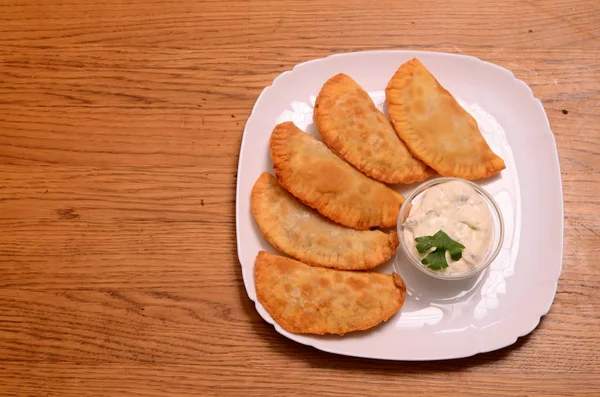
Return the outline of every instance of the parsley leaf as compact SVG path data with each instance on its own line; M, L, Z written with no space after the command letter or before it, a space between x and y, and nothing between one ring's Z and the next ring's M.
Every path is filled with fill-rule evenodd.
M437 249L432 252L425 258L420 262L426 265L433 270L440 270L449 266L446 260L445 255L445 251Z
M440 230L432 236L426 236L418 237L414 240L418 243L416 247L417 251L422 254L430 250L435 247L435 250L429 253L421 262L433 270L440 270L449 266L448 265L444 252L448 251L452 260L455 261L462 259L462 251L465 247L463 245L452 239L443 231Z

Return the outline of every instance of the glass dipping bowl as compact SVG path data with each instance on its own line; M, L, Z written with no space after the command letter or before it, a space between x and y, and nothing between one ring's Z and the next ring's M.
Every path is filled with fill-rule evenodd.
M425 182L417 187L405 200L400 209L397 226L397 231L401 246L404 253L409 262L422 272L434 278L445 280L462 280L478 274L489 266L497 256L503 244L504 236L504 224L500 208L492 196L480 186L468 180L451 177L439 177ZM465 272L449 274L432 270L420 262L422 260L414 253L410 252L404 237L404 222L408 217L413 205L419 201L422 197L423 193L435 186L449 181L459 181L469 185L477 192L483 201L488 206L493 224L493 229L492 244L484 260L473 268ZM394 266L399 266L398 261L394 261Z

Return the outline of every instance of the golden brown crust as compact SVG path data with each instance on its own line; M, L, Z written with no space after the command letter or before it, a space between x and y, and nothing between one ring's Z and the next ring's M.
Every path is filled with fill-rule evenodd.
M413 59L400 66L388 84L386 92L389 113L397 133L413 154L442 175L473 179L483 178L499 172L506 167L504 161L491 150L479 130L476 120L461 107L452 95L446 91L418 59Z
M255 261L255 286L258 300L280 326L289 332L308 334L337 334L342 335L349 332L369 329L389 319L401 308L405 300L406 288L401 278L396 274L384 274L368 272L353 272L313 267L288 258L260 251Z
M399 242L396 231L387 234L381 231L366 231L350 229L339 225L327 219L314 210L304 205L279 185L275 177L265 171L256 182L251 193L251 207L253 215L265 239L278 250L303 262L315 266L347 270L368 270L380 265L394 256Z
M291 122L285 122L276 126L271 136L270 145L271 158L278 181L284 188L307 205L315 209L328 218L342 225L356 229L368 229L372 227L392 227L396 225L399 209L404 199L403 196L381 183L367 177L331 152L324 143L301 131Z
M337 74L328 80L323 86L316 100L314 115L315 122L324 142L332 150L359 170L374 179L387 183L411 183L423 181L435 173L427 165L413 156L397 135L391 123L375 105L367 93L350 77L344 74Z

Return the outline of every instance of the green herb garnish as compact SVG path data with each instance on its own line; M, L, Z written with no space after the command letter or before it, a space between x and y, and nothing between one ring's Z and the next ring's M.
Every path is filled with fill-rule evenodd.
M445 252L448 251L452 260L455 261L462 259L462 251L465 247L461 244L450 238L446 233L440 230L432 236L426 236L418 237L414 240L418 243L416 247L417 251L422 254L435 247L435 250L429 253L421 262L422 264L426 265L433 270L440 270L449 266L445 256Z

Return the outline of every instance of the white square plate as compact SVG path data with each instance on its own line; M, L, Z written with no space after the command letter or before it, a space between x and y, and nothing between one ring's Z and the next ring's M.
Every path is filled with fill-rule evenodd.
M517 80L510 71L470 56L414 51L374 51L337 55L304 63L277 77L271 86L264 89L257 101L245 127L239 160L236 205L237 246L246 290L261 316L280 333L293 340L328 352L370 358L405 360L432 360L464 357L505 347L532 331L551 307L562 267L563 231L563 209L562 190L556 145L543 106L524 82ZM406 282L408 291L405 304L395 316L372 330L347 334L343 337L298 335L287 332L277 325L256 298L253 272L255 257L260 250L276 252L262 237L250 212L250 195L253 184L264 170L273 173L268 144L271 132L277 123L291 119L300 128L318 137L312 118L314 100L322 85L329 77L342 72L351 76L370 94L379 108L384 109L384 89L398 66L414 57L419 58L440 82L475 117L484 136L494 151L504 159L507 167L500 175L479 182L496 200L501 207L506 228L506 235L501 253L487 270L474 279L449 283L431 279L412 268L399 251L394 261L380 266L377 271L391 273L393 264ZM393 186L406 195L415 186Z

